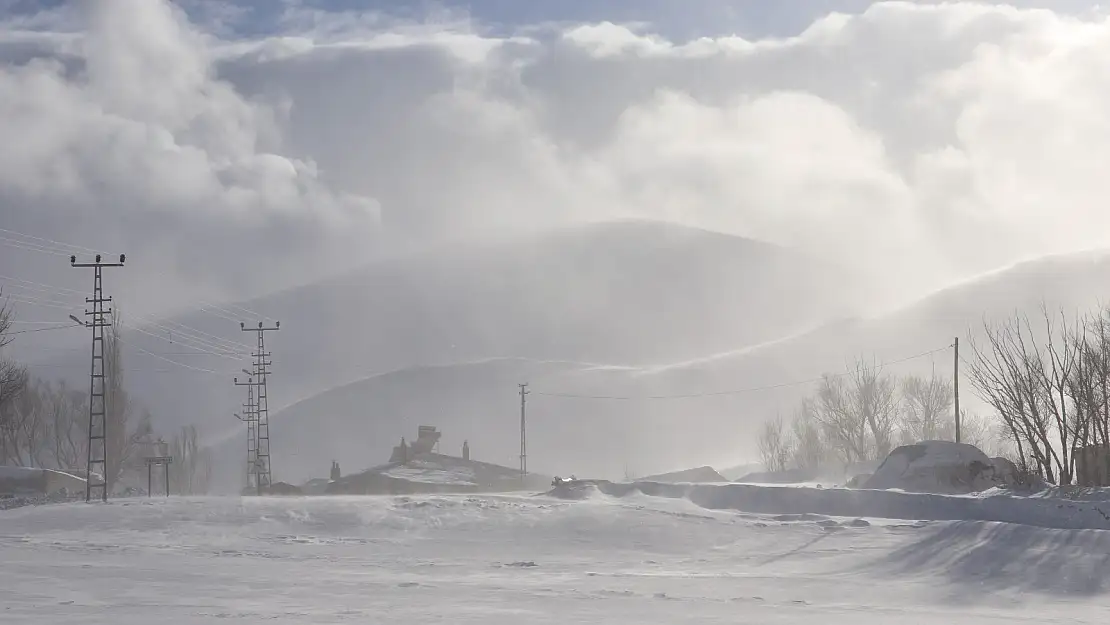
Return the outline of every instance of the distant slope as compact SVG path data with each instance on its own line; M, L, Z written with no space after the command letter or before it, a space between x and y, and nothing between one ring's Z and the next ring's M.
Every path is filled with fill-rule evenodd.
M309 474L286 476L282 471L324 473L333 456L352 468L376 464L388 457L390 446L423 422L443 429L445 446L457 446L468 439L476 457L511 466L519 449L517 382L530 381L533 393L528 398L530 467L549 474L620 477L628 464L644 472L658 472L674 466L717 463L754 454L757 425L777 412L787 415L814 385L804 382L828 371L840 371L856 356L892 363L939 347L939 353L889 365L890 373L950 371L953 352L943 349L956 337L978 328L983 318L1003 317L1021 309L1035 313L1043 296L1052 306L1083 307L1110 300L1110 258L1086 255L1026 263L932 295L909 306L875 318L841 321L778 341L663 367L600 367L583 364L506 359L431 368L415 367L372 378L318 394L274 416L275 474L282 479L301 479ZM596 399L550 396L551 392L576 395L629 397L633 399ZM712 395L677 399L634 399L645 396L689 395L701 393ZM980 408L968 387L963 402L972 411Z
M779 247L743 238L656 222L630 221L576 227L503 240L458 242L435 249L385 258L340 277L240 303L282 321L282 331L267 337L275 357L272 405L280 406L377 373L411 367L503 357L643 364L678 361L729 347L751 345L802 330L859 302L860 287L855 276L839 267ZM242 399L239 390L226 383L209 396L166 376L152 376L140 371L131 376L137 389L149 388L156 418L185 423L202 418L225 424ZM176 321L223 338L249 343L253 336L240 332L237 322L199 313L184 316ZM181 357L177 359L214 371L236 371L243 365L225 359ZM137 333L132 344L151 351L166 351L165 343ZM203 372L183 371L190 381L208 382Z
M525 476L517 469L440 454L431 453L418 456L407 461L384 464L359 473L344 476L328 485L325 490L327 494L400 494L466 492L502 492L534 489L544 491L550 486L552 478L531 472Z
M367 370L501 356L625 363L667 362L700 355L724 345L739 346L769 340L810 326L853 303L858 286L845 270L757 241L666 224L634 221L593 225L504 241L459 243L447 248L387 259L342 277L286 291L246 304L250 308L275 312L298 330L283 339L289 350L317 353L318 366L334 362L334 351L359 350L357 364Z

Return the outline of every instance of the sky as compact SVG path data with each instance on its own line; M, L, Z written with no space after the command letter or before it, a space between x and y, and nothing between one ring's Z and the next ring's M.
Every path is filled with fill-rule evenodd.
M1110 95L1105 62L1110 26L1097 4L1077 2L958 3L690 1L524 3L496 0L456 3L192 0L0 2L0 194L6 238L2 259L24 279L70 288L86 286L60 255L31 251L18 233L133 258L124 292L142 311L187 308L195 297L234 300L349 269L393 249L436 246L441 240L629 217L661 220L774 242L878 273L881 288L916 294L1026 258L1107 246L1110 232L1102 164L1110 147L1110 128L1103 119Z
M129 251L146 308L182 306L194 295L223 299L287 286L358 265L384 250L466 236L627 217L665 220L779 243L857 266L883 267L884 281L928 288L1029 257L1106 246L1110 218L1101 204L1106 184L1101 165L1110 138L1103 114L1110 94L1104 62L1110 27L1097 6L1071 2L1007 5L837 2L611 2L520 3L496 0L456 3L183 0L177 3L97 0L81 3L7 1L0 40L0 112L0 192L7 229L112 253ZM74 286L75 276L9 244L22 278Z
M69 268L69 254L127 253L128 267L108 274L106 284L127 318L196 308L199 303L236 301L352 270L382 256L415 249L436 256L450 240L504 237L615 219L653 220L771 242L868 276L871 298L906 300L1024 259L1110 247L1109 181L1103 166L1110 156L1110 21L1096 4L1076 2L800 2L616 0L533 3L488 0L465 3L167 0L88 0L81 2L0 0L0 287L16 300L21 323L63 322L87 293L91 276ZM284 311L236 311L228 317L283 315ZM757 314L774 315L776 302L753 302ZM581 307L604 322L605 301ZM20 348L38 351L50 332Z

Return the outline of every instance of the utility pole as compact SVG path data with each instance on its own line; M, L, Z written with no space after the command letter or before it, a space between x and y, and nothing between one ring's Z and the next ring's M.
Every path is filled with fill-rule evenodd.
M254 413L257 424L257 448L256 452L257 480L257 486L259 495L268 490L272 483L269 434L267 378L272 361L266 360L272 355L265 351L265 333L280 330L280 322L276 322L273 327L265 327L263 322L259 322L257 328L247 328L244 323L240 324L242 332L255 332L257 336L257 352L250 354L255 358L254 369L257 391L255 399Z
M527 474L526 415L526 396L530 393L527 389L528 385L526 382L522 384L518 384L519 388L521 404L520 405L520 474L522 485Z
M953 381L954 399L955 421L955 442L961 442L961 422L959 392L959 338L956 337L954 343L954 370Z
M107 502L109 489L107 460L108 456L105 389L104 328L110 326L105 316L113 313L111 309L105 309L104 304L112 302L112 297L103 297L102 282L102 269L106 267L123 267L126 255L121 254L117 263L102 262L101 255L97 254L93 263L78 263L75 255L71 255L71 267L82 268L94 268L93 298L86 298L86 303L92 305L92 310L85 309L85 315L92 318L82 324L92 329L88 434L86 478L86 502L91 502L93 489L100 489L102 502ZM94 484L94 467L99 467L101 472L99 481ZM78 323L82 322L71 315Z
M257 384L253 380L253 373L243 368L243 372L249 376L246 383L239 383L237 377L233 380L236 386L246 386L248 394L247 403L243 405L243 415L235 414L238 419L247 423L247 487L256 489L256 493L261 494L257 477L258 447L257 424L257 414L254 397L254 389Z

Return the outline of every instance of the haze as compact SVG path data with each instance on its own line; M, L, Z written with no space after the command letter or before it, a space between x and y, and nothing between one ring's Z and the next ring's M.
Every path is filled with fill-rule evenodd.
M236 491L242 431L233 415L245 397L231 382L250 361L238 321L278 320L271 391L274 478L293 482L324 475L333 458L355 471L383 461L400 436L414 436L417 424L437 424L451 450L466 440L482 459L515 466L519 382L531 383L531 466L550 474L648 472L755 460L755 429L775 412L787 412L808 389L799 386L713 396L814 378L860 355L886 362L943 349L985 318L1039 305L1088 306L1106 297L1110 232L1105 164L1110 156L1110 20L1092 3L791 2L569 3L543 9L492 1L400 8L393 3L261 2L91 0L72 2L0 2L0 284L22 323L62 322L82 309L91 277L68 267L70 253L128 254L128 267L105 276L126 325L128 384L162 431L197 424ZM87 380L87 337L83 331L24 333L6 350L41 379ZM906 370L948 369L952 356L941 352L910 362ZM708 393L686 402L635 397ZM553 397L559 394L630 397L622 400Z

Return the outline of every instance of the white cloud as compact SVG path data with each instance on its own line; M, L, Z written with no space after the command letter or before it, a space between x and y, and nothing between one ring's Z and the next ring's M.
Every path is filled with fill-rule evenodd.
M7 221L61 239L89 240L200 265L195 282L219 278L228 289L272 261L320 271L361 261L380 200L387 240L416 240L630 215L668 219L776 241L913 280L916 289L1032 255L1110 244L1110 215L1101 205L1109 187L1101 168L1110 150L1109 24L1103 19L982 4L883 2L858 15L830 15L792 38L750 40L735 36L671 42L648 27L607 23L527 28L503 36L456 12L416 22L377 14L330 14L290 8L281 22L288 30L265 39L222 39L188 24L164 3L97 0L85 16L83 36L9 33L0 47L14 61L0 72L0 189ZM242 269L234 280L220 271L228 263ZM26 63L29 48L50 59Z
M187 296L191 287L235 289L237 280L223 280L229 264L261 275L266 265L278 276L286 268L297 278L298 254L312 253L311 266L360 257L349 250L374 235L378 208L372 197L347 194L320 182L313 161L283 155L283 133L272 107L248 99L215 75L210 38L188 26L180 13L165 3L107 0L88 3L66 18L83 20L84 31L75 43L69 36L22 38L44 49L28 63L13 62L0 71L0 195L4 196L5 227L110 251L125 250L139 267L134 283L144 291L142 308L158 308L170 285L148 272L169 273L183 282L172 290ZM329 246L345 241L347 254L328 254ZM21 266L25 253L7 264Z

